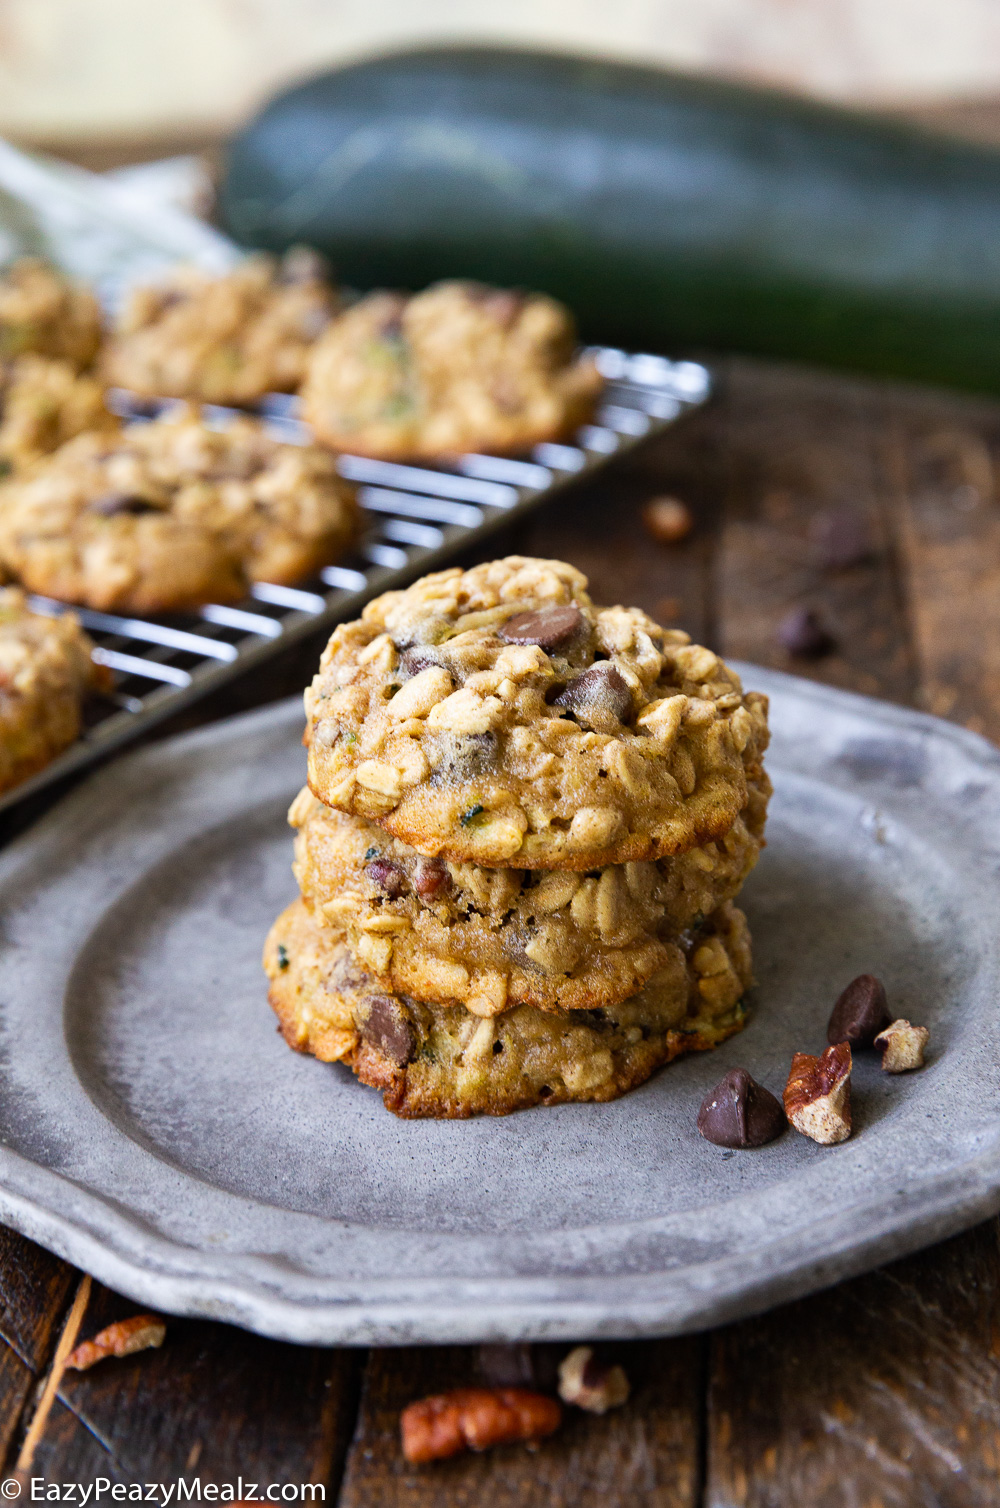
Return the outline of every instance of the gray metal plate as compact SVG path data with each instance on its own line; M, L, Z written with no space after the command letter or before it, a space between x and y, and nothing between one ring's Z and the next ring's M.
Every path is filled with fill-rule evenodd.
M275 1032L258 959L267 925L294 893L284 812L304 773L299 704L286 703L137 753L91 779L0 860L0 1218L141 1301L174 1312L213 1316L296 1341L382 1344L664 1333L714 1324L809 1291L945 1235L1000 1207L1000 1074L997 877L1000 872L1000 756L982 740L937 720L746 666L745 681L773 695L771 770L776 788L767 851L744 893L756 949L757 1011L746 1031L714 1053L683 1060L612 1105L569 1105L462 1123L398 1122L347 1071L292 1054ZM820 1050L833 997L863 969L885 978L895 1012L931 1026L931 1063L922 1073L889 1078L867 1054L855 1067L855 1137L825 1149L790 1131L769 1149L732 1154L704 1143L694 1128L699 1100L728 1067L741 1063L779 1093L794 1049Z

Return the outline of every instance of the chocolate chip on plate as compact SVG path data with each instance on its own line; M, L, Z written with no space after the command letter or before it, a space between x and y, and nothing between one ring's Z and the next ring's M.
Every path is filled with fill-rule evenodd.
M406 875L402 867L390 859L380 856L373 859L366 867L366 873L376 887L390 899L398 899L406 891Z
M573 604L557 604L515 614L498 629L498 637L506 643L514 645L535 645L547 651L563 646L577 633L584 621L582 612Z
M411 1021L404 1007L394 997L386 995L372 995L367 1000L367 1015L360 1027L361 1036L395 1066L401 1068L407 1065L416 1053L416 1035Z
M818 659L830 653L836 646L836 641L813 609L801 607L792 610L782 619L777 632L778 641L793 655L810 659Z
M831 1045L847 1041L854 1047L871 1047L877 1035L890 1025L892 1020L885 989L880 980L869 974L862 974L848 984L836 1001L828 1023L827 1040Z
M729 1148L759 1147L771 1142L781 1134L787 1123L781 1104L768 1090L756 1082L744 1068L734 1068L728 1072L703 1101L697 1117L697 1127L702 1136L713 1144Z
M613 724L626 722L630 718L633 708L632 693L620 671L609 661L597 661L588 669L572 679L554 700L555 705L575 715L578 721L591 726L597 731L612 731Z

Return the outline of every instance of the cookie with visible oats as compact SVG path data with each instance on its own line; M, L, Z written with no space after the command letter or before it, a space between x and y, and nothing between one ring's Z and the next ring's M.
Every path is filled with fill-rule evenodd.
M577 354L574 328L567 310L550 298L498 290L467 282L444 282L410 298L391 293L371 294L337 317L312 351L302 392L303 413L319 439L337 449L401 460L444 458L471 451L514 453L528 451L536 442L565 439L590 418L604 383L592 359Z
M390 592L368 604L361 619L336 628L306 698L310 787L328 806L366 818L425 855L494 867L591 869L611 864L659 859L720 838L730 830L748 800L748 781L759 781L767 738L766 697L742 691L738 677L716 655L679 631L663 629L639 609L594 607L586 591L587 578L565 563L514 556L465 571L456 568L425 577L403 592Z
M337 299L323 276L319 258L304 249L294 249L279 262L265 256L250 257L225 276L214 277L194 267L180 266L162 283L134 290L126 303L104 357L104 370L108 381L143 395L190 399L219 404L247 404L272 391L295 391L304 377L308 352L334 313Z
M20 589L0 589L0 791L11 789L44 767L76 740L81 730L81 706L89 693L110 688L110 673L91 659L92 644L72 613L53 618L30 611Z
M151 423L136 423L109 433L84 433L0 489L0 558L9 571L34 592L100 609L150 613L193 607L206 602L239 600L255 580L292 584L334 560L356 535L359 516L352 489L338 477L332 457L319 447L280 444L255 420L241 419L222 430L209 427L194 410L184 410Z
M746 1019L742 999L751 982L750 938L743 914L727 902L683 946L674 943L658 984L613 1007L554 1013L521 1004L493 1017L477 1017L461 1006L436 1006L379 990L378 982L355 963L341 934L319 924L303 900L295 901L276 922L265 945L264 965L271 983L269 997L287 1044L329 1062L346 1062L362 1082L383 1091L385 1107L402 1117L462 1118L572 1101L609 1101L642 1084L658 1067L687 1052L710 1049L741 1029Z
M99 304L92 293L40 259L26 256L12 264L0 277L0 360L6 361L31 353L67 362L78 372L90 365L97 353L101 338L101 318Z
M766 776L723 838L671 858L608 866L586 877L581 872L484 867L423 856L364 819L333 811L304 790L293 804L288 819L297 829L294 870L302 893L320 922L344 933L353 960L378 978L379 988L425 1001L459 1003L478 1016L493 1016L518 1003L553 1011L616 1004L644 988L671 962L674 940L736 894L760 854L769 788Z
M96 377L78 373L70 362L29 354L12 361L0 374L0 470L21 469L57 449L69 440L86 431L117 432L118 422L105 405L105 387Z

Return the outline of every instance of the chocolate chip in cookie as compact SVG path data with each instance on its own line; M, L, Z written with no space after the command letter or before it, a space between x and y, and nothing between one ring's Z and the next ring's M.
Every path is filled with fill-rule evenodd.
M571 681L555 699L554 704L572 714L578 722L599 732L609 731L628 720L632 713L632 692L620 672L610 661L598 661Z
M578 607L573 604L557 604L514 614L498 631L498 636L506 643L513 645L535 645L548 652L567 644L583 627L585 620Z
M137 516L165 511L154 503L137 496L121 493L109 493L92 501L88 507L88 511L106 517L122 515Z
M413 1059L416 1049L416 1034L408 1014L400 1002L390 995L372 995L366 1002L367 1014L360 1026L361 1037L397 1067L402 1069Z
M378 890L389 899L397 899L405 893L407 886L406 876L402 866L387 858L380 856L373 859L366 867L366 874Z

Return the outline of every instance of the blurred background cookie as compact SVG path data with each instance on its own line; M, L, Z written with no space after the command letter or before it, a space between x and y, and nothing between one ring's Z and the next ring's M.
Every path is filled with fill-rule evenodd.
M104 384L94 375L78 373L70 362L26 353L9 363L0 372L0 463L10 469L21 468L56 450L67 441L86 431L111 432L118 430L118 421L106 406Z
M592 415L603 381L591 359L577 355L574 325L567 309L548 297L489 288L472 282L442 282L411 298L382 292L361 300L332 323L311 354L303 391L303 412L318 438L337 449L400 459L432 459L472 451L511 453L529 450L535 443L567 437Z
M104 372L109 382L143 395L195 399L218 404L246 404L271 391L293 392L303 380L308 352L331 318L337 300L323 274L323 262L306 249L292 249L280 261L264 256L250 257L225 276L213 277L195 267L180 266L162 283L135 289L127 300L104 356Z
M10 789L43 767L78 738L82 724L82 704L89 693L110 688L110 673L91 659L92 644L72 613L52 618L30 611L21 590L11 587L0 589L0 792Z
M274 440L259 421L242 419L222 430L212 428L191 408L153 422L132 424L110 433L83 433L21 477L7 483L0 494L0 561L26 586L45 595L97 608L152 613L241 598L253 581L295 582L331 562L356 534L359 516L352 489L337 476L333 459L319 447L287 445Z
M67 361L77 370L85 369L96 357L101 337L101 317L97 299L89 290L69 279L38 258L25 257L13 263L0 278L0 360L32 353Z

